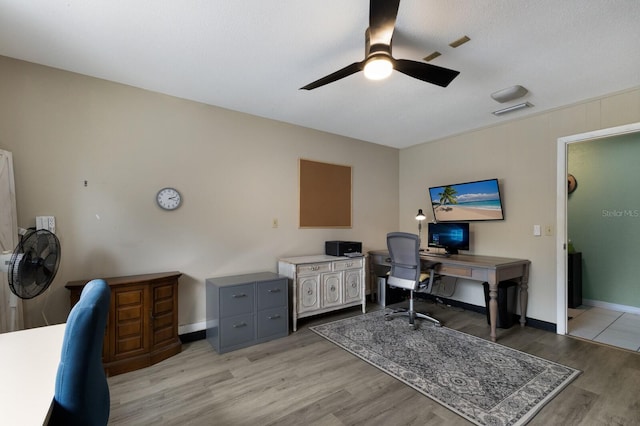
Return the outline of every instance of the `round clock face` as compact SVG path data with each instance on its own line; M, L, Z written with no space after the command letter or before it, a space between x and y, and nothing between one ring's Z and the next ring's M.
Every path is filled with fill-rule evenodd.
M573 175L572 174L568 174L568 193L570 194L574 192L577 187L577 181Z
M174 210L178 208L181 204L182 199L180 193L176 189L167 187L162 189L157 193L156 200L158 205L162 208L166 210Z

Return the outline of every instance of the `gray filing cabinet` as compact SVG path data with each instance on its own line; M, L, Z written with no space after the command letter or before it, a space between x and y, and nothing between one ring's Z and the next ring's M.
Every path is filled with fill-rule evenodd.
M206 279L206 312L207 320L206 337L209 342L218 353L224 353L288 335L288 281L286 277L270 272L257 273L213 278Z

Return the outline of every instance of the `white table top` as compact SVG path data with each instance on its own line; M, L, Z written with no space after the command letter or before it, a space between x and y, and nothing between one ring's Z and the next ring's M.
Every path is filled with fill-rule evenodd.
M2 372L0 378L0 423L8 425L42 425L47 416L50 407L53 400L57 370L60 359L65 324L50 326L0 334L0 368Z

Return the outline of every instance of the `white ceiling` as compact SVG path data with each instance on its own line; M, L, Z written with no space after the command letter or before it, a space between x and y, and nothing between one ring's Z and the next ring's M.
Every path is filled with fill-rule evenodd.
M303 86L364 57L364 32L368 25L369 4L368 0L235 0L0 0L0 55L7 56L264 117L389 146L401 148L501 122L640 85L640 0L401 0L394 38L393 53L396 58L419 60L436 49L443 54L430 63L460 71L460 75L445 89L394 72L386 81L370 82L360 73L311 91L297 90ZM529 94L518 100L503 105L489 98L492 92L517 84L527 87ZM526 100L536 107L495 118L490 112ZM447 45L465 34L472 40L455 49Z

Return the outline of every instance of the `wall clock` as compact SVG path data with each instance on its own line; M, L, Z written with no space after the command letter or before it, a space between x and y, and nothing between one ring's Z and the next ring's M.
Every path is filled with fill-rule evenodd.
M570 194L575 191L575 190L577 187L577 181L573 175L572 174L568 174L568 193Z
M156 196L156 201L159 207L165 210L174 210L178 208L181 204L182 200L181 194L174 188L166 187L160 190L159 190Z

